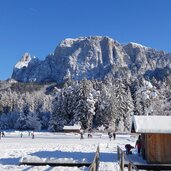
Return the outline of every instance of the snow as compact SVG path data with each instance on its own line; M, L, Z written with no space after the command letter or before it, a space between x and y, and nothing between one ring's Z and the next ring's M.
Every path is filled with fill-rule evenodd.
M152 91L150 95L152 95L150 96L154 98L158 96L157 94L158 93L154 91L153 92Z
M64 46L68 47L71 47L73 43L75 40L71 38L66 38L68 39L63 40L60 44L61 47L66 47Z
M64 125L63 130L80 130L81 128L81 126L76 124L72 125L74 126L65 126Z
M102 124L99 128L98 126L98 130L102 132L102 130L103 132L105 128Z
M29 60L27 61L19 61L15 66L15 68L22 69L20 68L27 67L30 61Z
M14 79L8 79L7 81L10 83L16 83L18 82Z
M148 49L150 48L143 45L133 42L130 42L130 45L131 43L133 47L138 47L146 49Z
M153 84L152 86L151 82L144 80L144 85L145 83L146 88L151 89L153 88Z
M135 127L135 131L138 133L171 133L171 116L134 116L133 121Z
M30 55L28 54L30 53L25 53L22 58L15 66L15 68L20 69L24 67L27 67L30 62L32 59Z
M67 38L63 40L60 44L61 47L72 47L72 46L74 42L84 40L84 37L81 37L77 38L73 39L75 38Z
M87 138L87 134L84 134L84 139L80 141L80 135L72 133L60 133L38 132L34 132L35 136L35 139L32 139L29 135L28 137L28 132L23 132L23 138L20 138L20 132L5 132L6 136L1 138L0 143L1 146L0 151L1 156L0 161L0 170L18 171L23 170L32 170L36 171L41 170L70 171L75 171L86 170L89 168L85 167L78 168L76 167L61 167L40 166L36 166L18 165L20 161L37 162L84 162L92 162L95 154L96 149L99 144L100 148L100 161L99 170L104 171L106 170L111 171L118 171L119 167L117 159L117 145L124 149L124 145L128 143L134 146L137 137L133 137L129 135L116 135L116 140L109 140L107 133L92 133L93 138ZM136 151L133 152L136 153Z

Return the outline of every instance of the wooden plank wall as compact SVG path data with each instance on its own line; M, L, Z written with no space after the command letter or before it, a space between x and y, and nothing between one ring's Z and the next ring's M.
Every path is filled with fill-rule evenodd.
M146 158L149 163L160 163L171 164L171 134L146 134L145 137L145 144L146 154Z

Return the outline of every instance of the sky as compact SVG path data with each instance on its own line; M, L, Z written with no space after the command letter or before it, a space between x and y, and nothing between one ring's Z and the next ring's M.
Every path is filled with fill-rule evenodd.
M21 59L22 55L26 52L43 60L49 53L53 53L57 45L65 38L76 38L80 36L91 36L95 35L104 36L108 36L122 43L135 42L159 50L163 50L167 52L171 52L171 0L0 0L0 76L0 80L5 80L11 77L14 65Z

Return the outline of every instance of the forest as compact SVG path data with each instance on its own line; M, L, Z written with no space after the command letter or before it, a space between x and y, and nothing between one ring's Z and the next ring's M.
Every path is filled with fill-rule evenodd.
M171 83L169 77L161 81L154 78L150 80L143 77L129 79L115 79L109 76L102 80L90 80L84 79L80 81L69 80L63 85L59 85L55 83L38 84L36 83L25 83L5 81L0 81L0 129L3 130L7 129L30 130L38 130L61 131L64 125L81 124L82 128L86 130L93 130L103 125L106 129L121 132L129 132L131 127L130 123L133 115L171 115Z

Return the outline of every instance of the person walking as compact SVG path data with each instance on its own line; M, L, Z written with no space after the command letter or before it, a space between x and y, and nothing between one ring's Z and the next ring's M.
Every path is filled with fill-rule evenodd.
M21 131L20 135L21 139L23 137L23 133Z
M112 134L110 131L108 134L110 140L111 142Z
M136 142L135 147L136 148L137 146L138 153L140 156L142 144L141 136L140 134Z
M32 132L31 136L32 134L32 139L36 138L35 137L34 132Z
M82 128L80 131L80 139L84 139L83 135L84 131Z
M2 135L2 137L5 137L5 134L3 130Z
M83 139L83 132L80 132L80 139Z
M113 132L113 137L114 141L116 138L116 134L117 133Z

